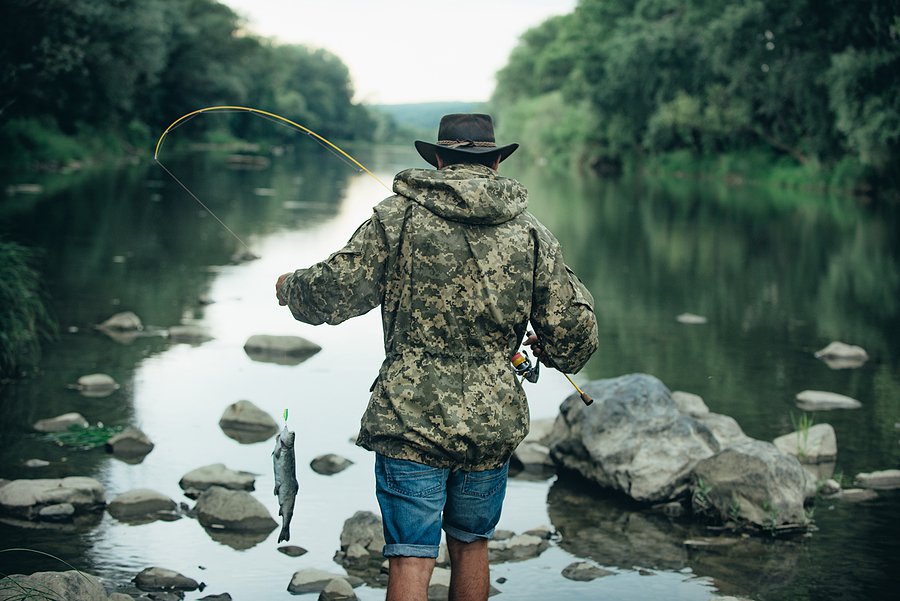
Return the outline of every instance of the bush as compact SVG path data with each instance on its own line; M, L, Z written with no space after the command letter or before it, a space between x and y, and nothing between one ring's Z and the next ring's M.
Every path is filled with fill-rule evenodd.
M19 377L31 369L35 369L40 358L40 342L55 337L57 330L55 322L50 316L41 293L40 276L34 268L35 252L12 242L0 241L0 379Z

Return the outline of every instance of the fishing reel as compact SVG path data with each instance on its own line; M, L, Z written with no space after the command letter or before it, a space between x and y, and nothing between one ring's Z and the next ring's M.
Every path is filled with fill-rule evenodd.
M520 376L532 383L537 383L540 373L540 362L533 363L524 349L514 354L511 359L516 375Z

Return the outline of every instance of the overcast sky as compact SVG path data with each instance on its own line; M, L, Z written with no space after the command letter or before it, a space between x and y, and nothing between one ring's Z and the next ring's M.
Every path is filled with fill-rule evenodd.
M493 90L495 73L502 67L522 33L551 16L571 12L578 0L448 0L444 2L429 0L220 0L247 19L252 31L285 43L299 43L327 49L340 57L350 70L356 94L355 100L367 103L407 103L445 100L486 101Z

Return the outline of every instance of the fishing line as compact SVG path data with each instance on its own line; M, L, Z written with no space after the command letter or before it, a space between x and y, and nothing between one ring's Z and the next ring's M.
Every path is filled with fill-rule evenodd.
M163 141L170 132L180 127L200 114L213 111L230 113L247 112L282 126L298 130L306 134L347 165L356 168L358 173L365 172L392 193L392 189L367 168L354 158L339 147L315 132L291 120L271 112L249 107L226 105L201 108L181 116L167 127L157 141L154 153L154 161L176 182L228 232L243 246L250 252L250 247L179 179L159 160L159 156Z

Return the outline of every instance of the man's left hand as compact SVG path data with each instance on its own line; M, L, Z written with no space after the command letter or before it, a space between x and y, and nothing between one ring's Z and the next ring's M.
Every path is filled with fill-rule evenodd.
M278 277L275 285L276 295L280 306L287 306L287 301L281 297L280 293L281 287L287 277L293 274L291 273L285 273Z

